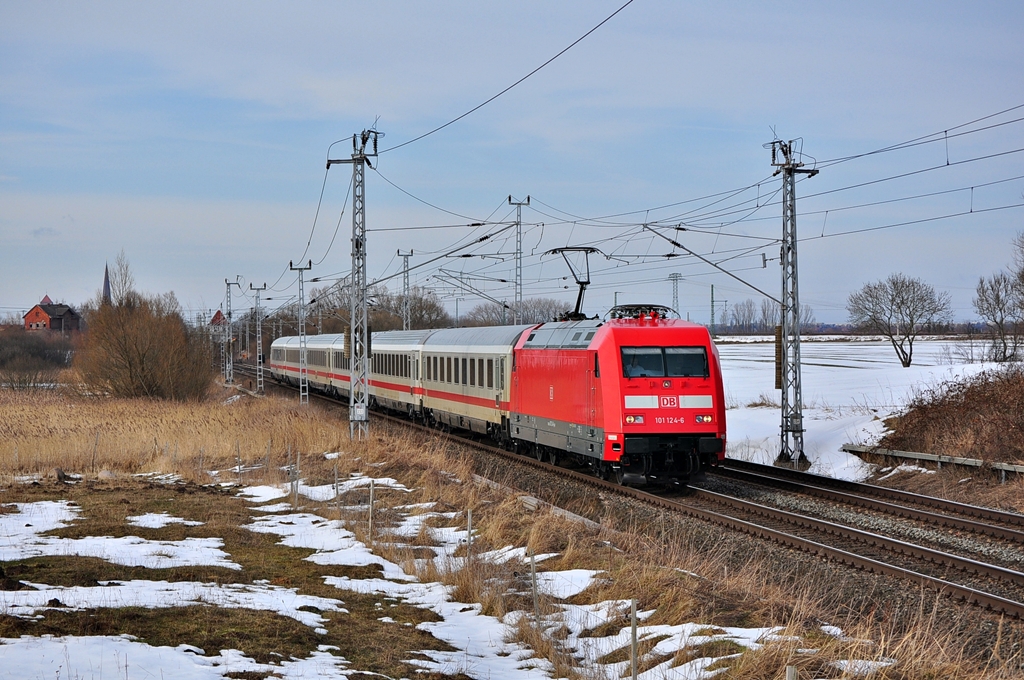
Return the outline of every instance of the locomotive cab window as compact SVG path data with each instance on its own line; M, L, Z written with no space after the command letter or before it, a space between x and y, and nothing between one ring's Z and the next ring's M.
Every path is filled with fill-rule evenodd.
M623 347L621 351L623 371L623 376L628 378L639 377L709 377L706 349L702 347Z

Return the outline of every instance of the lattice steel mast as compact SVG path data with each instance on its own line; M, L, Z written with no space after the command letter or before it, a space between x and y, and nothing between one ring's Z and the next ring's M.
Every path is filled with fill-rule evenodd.
M415 251L411 250L407 253L403 253L400 248L396 254L404 259L403 269L403 301L402 308L403 330L409 330L411 318L410 299L409 262L409 257L413 255Z
M241 286L237 280L239 276L236 276L236 282L231 282L225 278L226 290L226 320L224 342L224 351L225 355L224 364L224 379L226 384L231 384L233 381L233 366L231 345L232 333L231 285Z
M311 269L311 259L305 267L294 267L291 260L288 267L294 271L298 271L298 286L299 308L298 330L300 346L299 351L299 386L300 404L308 404L309 394L307 364L305 304L304 291L304 272Z
M527 196L525 202L513 201L510 194L508 198L509 205L513 205L517 207L516 230L516 259L515 298L513 312L514 325L518 325L521 320L523 299L522 294L522 234L521 207L530 205L530 195Z
M368 323L365 205L365 166L371 166L370 159L376 157L378 138L384 135L374 130L364 130L359 134L353 135L353 152L350 159L328 159L327 165L351 163L353 168L352 255L351 276L352 290L350 312L350 357L350 436L356 440L368 437L369 330ZM367 142L372 142L372 152L367 152Z
M668 278L672 281L672 289L673 293L672 300L673 311L681 315L679 311L678 292L678 283L682 275L674 271L674 273L670 273Z
M803 169L803 163L794 160L793 141L786 142L776 140L771 143L772 165L778 168L774 174L783 173L783 236L781 250L782 280L782 294L780 307L781 323L781 349L779 353L781 362L781 444L778 460L784 462L796 460L806 461L803 437L800 336L800 312L797 258L797 243L795 177L798 174L816 175L819 171L815 169Z
M260 307L260 292L268 289L265 282L262 287L256 288L250 282L250 290L255 292L256 339L257 368L256 366L257 381L256 390L258 394L264 394L264 389L263 353L262 346L262 315Z

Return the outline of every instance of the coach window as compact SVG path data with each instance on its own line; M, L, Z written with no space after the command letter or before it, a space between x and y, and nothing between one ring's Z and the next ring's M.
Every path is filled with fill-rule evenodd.
M469 384L472 386L476 386L476 378L475 361L472 357L469 360Z
M487 377L487 388L493 388L494 381L493 380L493 371L494 373L493 364L493 359L487 359L487 369L486 373Z
M465 385L467 384L467 359L462 357L462 384Z
M479 381L478 384L479 388L484 386L484 358L478 358L477 361Z
M451 383L452 381L452 358L447 356L445 360L446 364L446 382Z

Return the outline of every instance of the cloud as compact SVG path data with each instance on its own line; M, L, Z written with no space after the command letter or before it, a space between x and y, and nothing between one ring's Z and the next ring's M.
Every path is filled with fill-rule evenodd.
M60 232L52 228L48 227L43 227L41 228L33 229L31 233L34 237L38 238L49 237L55 237L60 235Z

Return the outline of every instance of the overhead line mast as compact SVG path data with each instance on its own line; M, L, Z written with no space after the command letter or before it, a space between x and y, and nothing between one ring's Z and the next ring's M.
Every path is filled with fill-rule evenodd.
M227 385L233 383L233 368L232 347L231 347L233 336L231 301L231 285L241 286L238 280L238 275L235 282L230 282L227 278L225 279L226 289L226 320L224 340L225 355L224 364L224 380Z
M353 136L353 152L350 159L327 159L327 168L334 164L353 164L352 256L351 277L350 336L349 340L350 354L350 437L354 439L369 438L368 388L369 384L369 342L366 254L365 197L365 166L371 166L370 158L376 158L378 139L384 135L374 130L365 130ZM372 142L372 152L367 152L367 142Z
M521 207L530 205L530 196L527 195L525 202L513 201L510 194L508 198L509 205L516 206L517 210L516 225L516 262L515 269L516 273L515 282L515 297L513 313L514 324L519 325L522 313L522 234Z
M262 332L262 314L260 306L260 292L267 290L267 286L265 282L262 287L256 288L250 282L250 290L255 292L256 337L257 373L257 381L256 390L258 394L264 394L264 382Z
M776 140L771 143L772 163L777 169L774 174L783 173L783 236L781 248L782 281L780 346L777 351L779 366L782 411L781 420L781 445L777 461L784 463L793 462L806 463L803 434L800 335L800 311L797 260L797 246L795 176L801 173L813 178L820 170L803 168L803 163L794 160L793 146L794 140L787 142Z
M410 301L409 257L415 253L411 248L408 253L403 253L400 248L396 254L404 259L403 269L403 295L402 310L403 330L409 330L411 318Z
M289 269L293 271L298 271L298 286L299 308L298 329L299 345L299 400L301 405L308 404L309 396L306 327L306 316L304 292L304 272L311 269L311 259L306 266L295 267L290 260Z

